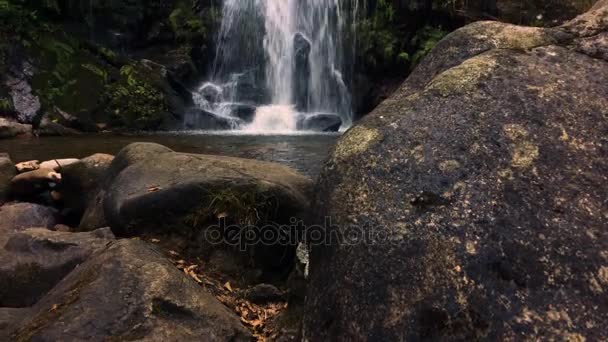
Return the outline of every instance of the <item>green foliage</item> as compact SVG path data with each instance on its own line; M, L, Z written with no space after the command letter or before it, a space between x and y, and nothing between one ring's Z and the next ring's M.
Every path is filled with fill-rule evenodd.
M162 123L162 116L167 110L165 99L163 93L153 85L150 81L146 79L146 75L134 65L124 65L120 71L121 79L117 82L110 84L106 86L106 95L108 102L108 110L110 110L115 125L124 126L130 129L146 130L155 129Z
M413 56L411 61L413 66L417 65L423 57L427 55L434 47L448 32L444 31L439 27L426 26L419 30L416 34L411 41L411 45L416 47L416 52Z
M400 43L395 27L395 13L392 3L387 0L379 0L372 12L374 14L358 23L357 31L359 32L359 49L365 58L365 62L368 66L373 67L394 63L398 56L402 54Z
M8 98L1 97L3 98L0 98L0 113L5 113L12 112L14 109L12 99Z
M195 14L192 9L187 3L179 2L168 18L170 26L175 35L178 39L191 40L198 36L203 36L206 34L207 30L201 17Z

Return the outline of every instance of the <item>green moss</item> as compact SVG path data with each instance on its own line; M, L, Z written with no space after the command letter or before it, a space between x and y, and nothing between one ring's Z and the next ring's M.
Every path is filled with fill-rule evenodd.
M482 78L490 74L496 66L496 61L491 57L486 54L469 59L457 66L445 71L434 78L427 88L427 90L436 90L443 96L466 94L475 91L477 85Z
M347 159L352 156L366 151L372 144L381 138L381 133L376 129L368 128L362 125L357 125L344 134L344 135L336 147L334 153L334 158L342 160Z

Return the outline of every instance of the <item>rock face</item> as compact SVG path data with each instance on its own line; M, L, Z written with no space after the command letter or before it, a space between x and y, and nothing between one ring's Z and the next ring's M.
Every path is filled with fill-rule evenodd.
M22 308L31 306L49 291L65 276L77 266L90 257L92 253L106 246L114 237L109 228L102 229L88 233L60 233L41 228L37 228L15 233L10 235L0 251L0 307Z
M3 118L0 118L0 138L10 138L30 133L32 132L32 126L28 124L23 124Z
M217 206L229 211L237 207L250 207L260 209L260 216L272 206L271 220L275 222L288 222L292 216L298 216L308 208L308 197L311 185L310 179L285 166L272 163L230 157L176 153L165 147L155 144L137 143L125 147L116 157L108 170L106 182L97 198L97 204L88 209L81 223L81 229L89 229L104 221L97 216L102 213L107 223L117 234L130 234L137 233L139 229L168 228L203 209Z
M10 182L12 178L16 175L16 170L15 166L11 160L9 155L0 153L0 205L4 203L7 200L10 193Z
M601 1L592 11L554 29L527 28L492 22L478 22L452 33L436 47L395 94L341 138L319 180L315 214L319 222L330 216L332 242L311 247L310 283L304 332L308 340L411 340L478 339L497 340L526 338L539 339L601 340L608 338L605 327L608 308L604 295L608 289L608 205L606 201L608 170L608 62L597 54L589 55L583 44L593 38L599 51L607 41L600 39L608 29L608 1Z
M30 309L28 314L7 333L12 340L23 341L28 340L49 341L69 339L98 341L105 340L178 340L185 341L203 338L212 341L251 341L251 336L234 314L192 280L188 278L155 250L144 242L135 240L122 240L111 245L82 264L67 276L44 297Z

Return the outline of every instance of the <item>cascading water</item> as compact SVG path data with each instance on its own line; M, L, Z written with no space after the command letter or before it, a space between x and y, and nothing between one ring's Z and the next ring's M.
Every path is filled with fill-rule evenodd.
M194 101L202 111L189 115L186 122L192 126L211 125L219 120L229 124L222 124L220 128L241 128L248 131L323 130L337 130L341 125L344 129L352 124L352 103L349 86L354 56L354 23L358 10L358 0L225 0L223 6L223 17L217 40L217 50L211 72L212 80L203 84L194 95ZM197 120L191 116L216 115L213 119ZM204 129L213 127L194 127Z

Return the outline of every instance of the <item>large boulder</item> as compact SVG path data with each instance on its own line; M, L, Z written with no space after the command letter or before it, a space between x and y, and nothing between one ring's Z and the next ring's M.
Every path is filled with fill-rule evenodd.
M72 163L67 164L65 161L61 168L62 181L58 188L60 194L65 207L72 209L72 215L81 218L88 206L93 201L96 194L99 190L99 186L104 179L104 177L114 157L106 154L95 154Z
M96 251L106 246L114 237L109 228L102 229L86 233L65 233L55 232L42 228L36 228L10 234L6 242L0 249L0 307L22 308L33 305L57 284L65 276L77 266L86 260Z
M8 199L10 192L10 182L12 178L16 175L16 170L15 166L10 158L8 154L0 153L0 206Z
M309 208L309 196L312 184L311 180L286 166L254 160L220 156L177 153L161 145L146 143L136 143L126 147L116 156L106 175L106 183L102 185L102 195L95 207L101 207L107 223L117 234L132 234L156 228L165 229L207 209L211 209L211 214L221 214L222 209L226 211L225 215L236 215L242 212L235 207L257 209L260 216L268 215L266 221L288 223L291 217L301 216ZM81 225L82 229L98 228L90 223L103 221L91 218L86 214Z
M28 124L23 124L4 118L0 118L0 139L5 138L11 138L30 133L32 132L32 126Z
M608 273L608 214L607 189L608 161L608 61L579 48L583 40L607 34L608 28L608 1L603 1L588 13L560 27L550 29L528 28L492 22L478 22L455 32L439 43L396 93L341 137L317 184L315 217L328 225L327 241L311 241L310 279L304 330L306 340L509 340L525 338L555 340L606 340Z
M0 206L0 246L4 240L5 242L7 232L17 231L33 227L41 227L52 228L58 223L57 218L57 212L55 209L37 204L29 203L10 203Z
M177 153L157 144L136 143L126 147L116 156L106 175L106 180L86 211L80 223L79 230L95 229L99 225L109 225L117 235L126 236L154 234L175 234L194 244L202 255L208 255L217 249L237 250L241 255L246 254L257 268L270 272L291 267L295 252L295 242L281 225L293 225L296 218L304 219L309 207L309 198L312 186L311 180L286 166L266 162L231 157Z
M123 240L112 244L75 269L29 310L27 316L16 322L7 334L11 340L24 341L90 340L95 341L120 340L146 340L155 341L170 340L191 341L203 338L212 341L250 341L252 337L236 316L210 294L176 268L157 251L144 242L137 240Z

